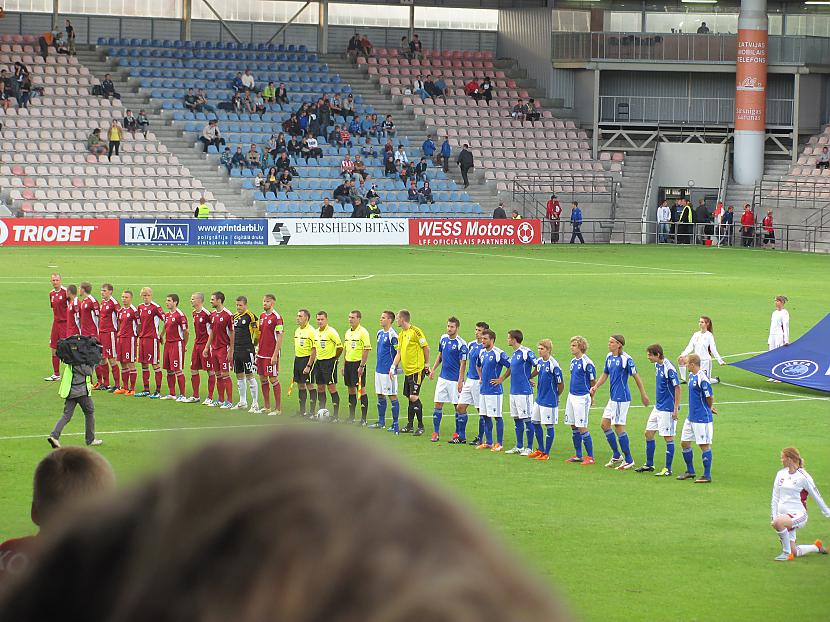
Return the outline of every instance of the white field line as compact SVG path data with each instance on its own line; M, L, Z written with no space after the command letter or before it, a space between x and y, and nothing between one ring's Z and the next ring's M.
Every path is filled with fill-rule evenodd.
M793 397L795 394L791 392L789 393L778 391L774 391L743 386L724 382L720 382L719 384L735 388L748 390L766 394L776 395L780 395L788 397ZM830 401L830 397L824 397L802 396L806 399L825 401Z
M251 282L247 282L233 281L234 286L249 286L278 285L283 286L332 283L363 281L374 278L378 275L366 275L339 279L304 281L271 281L265 282L261 281ZM176 285L204 285L204 279L211 277L199 277L193 276L192 278L201 278L197 281L188 281L180 279L176 279ZM42 279L38 281L0 281L1 285L12 284L37 284L42 283ZM153 283L157 284L164 281L155 280L154 278ZM226 275L221 278L232 278L232 275ZM70 281L74 279L66 277L65 280ZM87 278L94 279L94 277L84 277ZM307 274L301 276L308 277ZM110 280L117 280L113 278Z
M760 354L766 352L766 349L765 351L761 351L747 352L739 353L724 355L723 356L724 359L740 357L740 356L755 355Z
M158 253L179 255L204 257L215 258L221 258L221 255L208 254L182 251L178 251L141 247L124 246L126 247L123 247L132 250L135 252L153 252Z

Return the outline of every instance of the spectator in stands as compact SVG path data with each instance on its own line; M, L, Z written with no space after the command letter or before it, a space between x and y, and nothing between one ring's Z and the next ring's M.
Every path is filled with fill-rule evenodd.
M401 36L401 42L400 47L398 53L403 58L410 59L411 57L410 47L408 38L405 36Z
M480 85L473 76L469 82L465 84L465 94L470 97L472 97L475 101L479 101L482 96L480 90Z
M357 197L352 201L353 209L351 216L351 218L368 218L369 214L366 206L361 198Z
M137 118L133 115L131 110L126 110L125 116L123 119L122 123L124 130L130 132L133 139L135 139L135 135L138 128L138 123Z
M298 136L292 136L287 144L286 149L288 155L296 159L300 158L302 151L302 146L301 141L298 140Z
M225 147L224 151L220 157L220 164L224 166L227 170L228 174L230 174L232 169L232 154L229 147Z
M373 53L373 46L368 37L364 32L360 40L360 52L364 55L367 60Z
M404 147L403 144L399 144L396 153L395 151L394 157L396 164L401 165L405 163L409 164L409 160Z
M425 101L426 98L430 97L425 88L426 84L423 75L418 75L413 82L412 93L420 96L422 101Z
M231 88L235 94L244 91L245 87L242 77L242 72L237 72L231 83Z
M5 81L0 80L0 107L2 107L4 111L8 110L13 104L13 98L7 90Z
M205 93L203 89L199 88L196 93L196 112L202 112L215 113L215 108L209 104Z
M188 88L183 100L184 108L189 111L194 113L198 112L197 107L197 102L195 94L192 88Z
M371 202L381 203L380 195L377 190L377 184L372 184L369 190L366 194L367 200Z
M214 146L218 148L225 144L225 140L221 135L221 133L218 127L218 121L214 119L208 122L204 127L198 141L203 143L205 153L207 153L210 146Z
M418 195L418 189L416 183L414 179L409 181L409 185L407 189L407 199L410 201L418 201L419 196Z
M357 56L360 52L360 37L358 33L354 33L354 35L348 40L346 54L350 60L355 61Z
M341 100L340 102L339 94L335 93L328 101L331 114L334 117L340 116L342 113Z
M24 81L30 74L27 66L20 61L16 61L14 64L13 77L15 84L15 90L21 86Z
M391 114L386 115L385 119L382 125L383 135L385 137L388 139L394 139L396 135L396 127L393 119Z
M363 201L363 197L353 181L347 182L349 191L349 197L353 205L356 200Z
M361 132L361 136L365 137L374 136L373 132L376 126L376 121L373 121L370 115L366 115L360 123Z
M411 169L409 163L400 164L399 176L404 188L406 188L411 179L414 183L414 174Z
M54 46L58 54L69 55L70 53L68 44L65 39L63 32L57 32L55 36Z
M487 103L489 105L494 95L494 91L493 86L489 77L485 76L481 84L480 83L479 89L481 96Z
M388 153L390 154L394 154L395 148L391 138L389 138L383 146L383 150L384 154Z
M428 134L426 140L422 144L422 152L424 156L432 160L436 152L437 147L432 139L431 135Z
M258 149L255 144L251 144L250 148L246 155L246 163L247 167L251 170L262 169L262 164L259 150Z
M335 125L327 137L328 143L332 146L336 147L339 154L339 150L341 145L340 129L340 125Z
M368 214L368 218L379 218L381 215L381 211L379 207L377 199L369 199L368 207L367 208Z
M766 216L762 219L763 235L763 248L775 248L775 234L772 210L768 210Z
M341 128L339 133L340 137L338 148L338 154L340 147L346 147L346 153L350 153L350 149L353 147L353 143L351 139L351 135L345 126Z
M726 243L731 247L734 243L734 205L729 205L723 216L721 223L722 234L726 239Z
M279 178L279 190L283 192L293 192L293 188L291 184L293 178L288 169L283 169Z
M30 75L27 73L19 87L17 97L18 104L20 108L27 108L31 100L32 91L33 89Z
M546 205L546 219L550 222L551 232L550 243L558 243L560 230L562 209L559 201L555 194L552 194Z
M316 138L313 134L309 133L303 138L301 145L301 154L304 158L306 165L308 162L309 158L313 158L319 161L319 158L322 157L323 151L319 146Z
M522 99L519 99L512 109L511 115L514 120L520 120L524 123L528 109L527 105L523 101Z
M535 98L529 98L527 105L527 111L524 117L533 125L541 118L541 114L536 107Z
M412 41L411 40L409 44L410 52L410 59L416 59L422 62L423 56L422 44L419 38L419 35L415 34L414 33Z
M504 206L504 202L499 202L497 207L493 213L493 219L506 219L507 215Z
M334 189L333 196L334 200L339 202L343 208L346 203L350 203L351 201L349 197L349 182L344 180L345 181Z
M267 85L263 89L261 94L263 98L266 103L276 103L276 87L273 81L269 81Z
M572 235L570 239L571 244L575 243L575 239L579 239L580 243L584 244L585 242L581 230L583 219L582 213L577 201L573 201L571 209L570 220L572 227Z
M70 55L76 56L76 36L74 28L69 19L65 19L65 25L66 39L68 47L68 51Z
M361 148L361 155L365 158L377 158L377 152L372 143L371 138L367 137L364 143Z
M362 159L360 155L357 155L354 161L354 165L353 169L356 176L359 176L359 183L361 188L363 188L365 184L366 179L370 176L365 164Z
M272 166L265 177L265 182L267 186L267 191L272 192L276 195L279 190L279 185L281 173L283 171L291 171L287 168L279 170L275 167Z
M263 176L262 170L257 170L254 179L254 185L260 192L265 193L269 191L267 182L265 176Z
M232 157L231 162L232 166L241 169L245 166L245 155L242 151L241 146L237 146L236 151Z
M0 71L0 82L2 82L6 88L6 92L11 96L14 96L16 89L16 82L14 78L9 75L8 71L3 67Z
M259 114L255 100L251 96L251 92L246 91L243 101L244 106L245 110L248 114ZM262 107L262 111L264 114L264 104Z
M49 47L53 45L55 38L54 34L50 30L41 34L38 38L38 43L40 54L43 58L45 62L48 56Z
M115 90L114 84L111 78L110 74L105 74L104 79L101 83L101 89L103 97L110 98L121 99L121 95L117 92Z
M350 93L345 99L342 104L341 113L345 120L349 117L355 117L355 105L353 95Z
M286 87L284 83L280 83L275 96L276 103L283 104L288 104L288 95Z
M300 136L304 135L308 129L310 120L308 111L304 105L303 109L298 113L297 120L299 126L300 132Z
M439 87L437 82L433 81L431 75L428 75L426 80L424 83L424 89L428 95L432 98L434 103L436 97L442 97L446 102L445 91L445 87Z
M518 220L522 218L522 217L517 209L513 209L511 215L511 219L514 220Z
M87 140L87 150L97 157L99 157L107 152L107 146L105 142L101 137L99 128L94 128Z
M341 175L345 180L354 181L354 162L350 160L350 155L347 153L344 158L341 162Z
M658 243L667 243L668 241L670 229L671 213L666 201L664 200L658 208L656 213L658 225Z
M396 176L398 173L393 154L389 152L384 152L384 176L389 177Z
M428 165L426 157L421 157L419 162L415 167L414 172L416 181L428 181L428 177L427 173L428 169Z
M710 30L707 25L705 21L701 23L701 24L697 29L697 34L710 34Z
M429 181L425 179L423 186L419 189L418 194L418 201L419 205L424 204L433 204L434 200L431 189Z
M750 204L745 204L743 213L740 220L742 237L742 246L746 247L750 247L754 246L754 233L755 218Z
M470 169L474 168L474 160L473 155L469 149L469 145L465 143L456 160L460 168L462 178L464 186L464 188L469 188L469 183L468 174Z
M284 133L280 132L273 141L273 144L269 143L270 148L270 152L273 159L276 159L280 153L287 151L287 145Z
M113 119L110 127L108 131L108 161L110 161L113 154L120 157L120 144L122 137L123 131L122 127L117 119Z
M444 173L449 173L449 160L452 154L451 147L448 137L446 137L442 143L440 151L440 156L442 163Z
M320 218L334 218L334 208L330 201L329 197L324 197L322 206L321 204Z
M289 157L289 153L287 151L283 151L275 161L275 166L280 173L283 169L291 169L291 161Z
M299 136L303 135L299 124L298 117L296 113L292 113L289 118L283 122L282 127L283 131L287 134L293 137Z
M363 136L361 123L362 123L361 117L359 115L355 115L352 119L348 126L349 132L354 136Z
M830 170L830 152L828 151L828 147L823 147L823 148L817 159L816 166L817 169L822 169L822 168Z

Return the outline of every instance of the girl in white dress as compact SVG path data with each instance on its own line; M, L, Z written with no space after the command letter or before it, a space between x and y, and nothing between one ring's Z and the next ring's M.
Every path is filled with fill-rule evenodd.
M687 374L686 367L687 355L693 353L697 354L701 360L700 367L710 379L710 384L717 384L720 378L712 376L712 359L715 358L720 365L727 365L717 350L714 337L712 330L712 320L707 316L701 316L699 319L699 330L693 334L687 346L678 358L679 367L681 380L685 383Z

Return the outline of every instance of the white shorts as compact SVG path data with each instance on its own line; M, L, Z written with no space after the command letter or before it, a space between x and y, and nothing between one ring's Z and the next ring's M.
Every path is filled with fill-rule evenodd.
M708 378L712 378L712 359L710 358L708 359L701 359L700 369L704 371Z
M576 396L568 394L565 411L565 423L580 428L588 428L588 417L591 401L590 395Z
M502 418L503 394L493 395L487 394L489 395L480 395L479 410L481 415L494 418Z
M478 380L467 378L464 382L461 393L458 398L457 404L462 404L471 405L477 408L479 407L480 399L480 383Z
M626 425L627 415L631 402L621 402L609 400L603 412L602 419L610 419L613 425Z
M686 419L683 426L680 440L686 442L693 441L698 445L711 444L713 439L713 422L706 423L692 422Z
M450 403L454 405L459 404L459 393L457 387L457 381L452 381L439 377L436 383L434 401L436 403Z
M674 436L676 431L676 420L673 419L672 412L664 411L660 411L654 408L651 413L647 422L646 431L657 431L659 435L665 437Z
M768 349L771 350L784 346L784 340L782 335L771 335L768 339Z
M533 394L528 395L510 395L510 413L513 418L518 419L530 419L532 416L534 404Z
M534 404L532 420L535 423L540 423L543 425L551 425L558 424L558 407L551 407L541 406L538 404Z
M388 374L384 374L375 372L375 393L379 395L389 396L392 395L397 395L398 389L398 384L397 375L390 378Z

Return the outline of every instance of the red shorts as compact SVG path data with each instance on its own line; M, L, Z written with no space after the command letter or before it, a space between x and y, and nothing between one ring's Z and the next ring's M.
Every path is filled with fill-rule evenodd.
M191 357L191 365L190 367L191 371L197 371L201 370L208 371L212 370L210 358L210 352L207 357L203 354L205 346L204 342L203 344L195 344Z
M259 376L274 377L278 376L279 366L279 357L275 365L271 363L271 357L261 356L257 355L256 362L257 372Z
M58 341L59 341L65 337L66 329L66 322L55 322L53 321L50 338L50 349L56 349Z
M116 332L99 332L98 339L102 346L103 359L106 360L117 358L116 337Z
M132 337L119 337L116 344L117 360L122 363L129 362L131 363L136 361L137 355L136 338Z
M163 359L163 369L169 372L178 372L183 370L185 350L183 342L179 341L173 342L166 342L164 346Z
M139 338L139 362L142 364L149 364L156 365L159 361L159 342L157 339L150 337Z
M216 372L230 372L230 364L228 358L228 350L225 348L211 348L209 353L210 355L210 364L212 369Z

